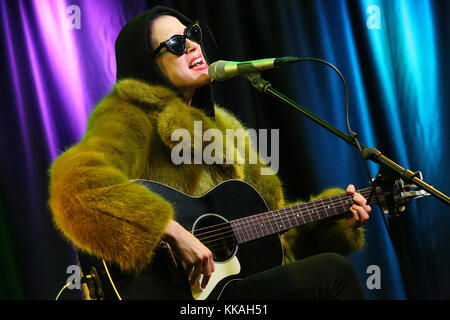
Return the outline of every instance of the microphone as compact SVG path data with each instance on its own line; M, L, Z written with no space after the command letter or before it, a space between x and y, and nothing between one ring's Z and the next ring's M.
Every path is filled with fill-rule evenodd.
M296 57L284 57L280 58L272 58L262 59L240 62L220 60L213 63L208 67L208 73L210 78L216 80L221 81L229 79L240 75L244 75L261 71L277 68L283 65L288 64L294 63L300 61L300 59Z

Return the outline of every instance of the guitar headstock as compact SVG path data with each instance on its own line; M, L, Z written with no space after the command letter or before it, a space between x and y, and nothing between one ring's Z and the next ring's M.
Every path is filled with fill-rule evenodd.
M374 195L372 196L371 203L378 203L382 208L384 213L387 213L388 200L391 199L391 203L394 202L395 206L399 212L403 212L405 209L405 205L409 203L414 199L425 197L430 195L429 193L423 190L419 189L416 185L412 184L406 184L401 178L393 183L392 190L384 190L378 186L376 188L376 193L377 197Z
M430 194L424 190L419 189L415 184L406 184L403 180L399 179L394 185L394 196L395 202L402 205L410 203L413 199L423 198L421 197L429 196Z

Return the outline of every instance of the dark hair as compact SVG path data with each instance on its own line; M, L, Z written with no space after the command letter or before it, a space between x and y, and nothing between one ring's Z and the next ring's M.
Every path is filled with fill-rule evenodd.
M133 18L122 28L116 40L115 47L117 71L116 77L117 81L127 78L137 79L155 85L162 85L171 88L181 96L181 92L167 79L163 75L154 61L150 58L150 54L153 50L151 42L151 28L152 24L157 17L164 15L170 15L176 17L182 24L187 25L193 21L172 8L160 6L156 6ZM214 117L214 102L212 88L210 84L197 89L192 100L192 105L202 110L211 117ZM207 55L204 51L204 46L202 45L202 51L205 59L208 63Z

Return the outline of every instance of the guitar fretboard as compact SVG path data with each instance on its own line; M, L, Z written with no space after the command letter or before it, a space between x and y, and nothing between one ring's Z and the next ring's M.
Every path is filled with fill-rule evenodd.
M234 233L237 243L240 244L274 234L283 232L292 228L338 215L349 211L354 202L351 195L347 194L343 194L335 196L321 199L311 202L304 203L290 207L284 208L249 216L231 221L230 224ZM370 197L373 188L369 187L357 191L367 199ZM374 203L376 198L374 194L368 203Z

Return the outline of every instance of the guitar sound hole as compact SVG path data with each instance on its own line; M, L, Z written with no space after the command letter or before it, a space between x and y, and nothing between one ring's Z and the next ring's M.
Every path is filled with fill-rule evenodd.
M214 261L219 262L223 262L228 260L233 257L237 249L237 244L230 223L224 218L215 214L205 214L198 218L193 227L193 234L207 247L212 251Z

